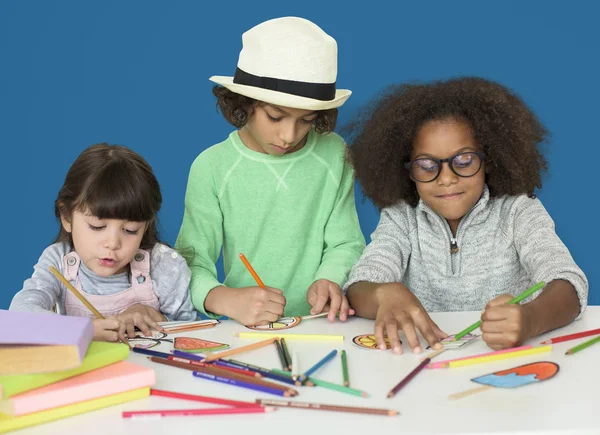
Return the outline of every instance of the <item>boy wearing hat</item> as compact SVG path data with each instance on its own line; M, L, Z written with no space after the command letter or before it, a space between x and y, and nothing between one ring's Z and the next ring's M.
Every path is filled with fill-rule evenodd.
M337 60L337 45L335 40L310 21L292 16L266 21L244 33L237 69L233 77L213 76L210 80L218 84L212 89L224 117L237 128L226 140L207 149L198 156L191 167L186 194L184 217L176 244L176 248L193 253L189 261L192 274L190 289L194 305L201 312L212 317L224 315L246 325L264 325L284 316L300 316L329 310L328 317L332 322L338 313L341 320L354 313L340 289L365 246L355 207L353 173L346 159L346 144L334 131L338 109L352 93L347 90L336 90ZM237 255L244 253L265 285L259 287ZM218 282L215 264L222 249L226 277L223 283Z

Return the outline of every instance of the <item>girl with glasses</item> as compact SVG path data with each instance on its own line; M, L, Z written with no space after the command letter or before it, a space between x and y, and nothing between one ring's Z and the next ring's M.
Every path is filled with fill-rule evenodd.
M493 349L514 347L530 338L567 324L583 313L587 303L588 281L555 231L553 221L533 191L542 187L541 175L548 167L540 148L547 141L548 133L535 115L515 93L499 84L485 79L467 77L444 81L392 87L369 114L363 114L348 129L351 146L351 159L364 193L381 211L380 221L366 250L352 270L344 289L351 305L359 316L375 319L375 334L379 348L386 349L384 337L388 338L394 352L402 353L398 330L402 330L413 352L421 352L417 330L433 348L440 348L439 340L447 336L427 314L432 311L481 311L483 340ZM541 280L547 286L519 305L508 305L508 301Z

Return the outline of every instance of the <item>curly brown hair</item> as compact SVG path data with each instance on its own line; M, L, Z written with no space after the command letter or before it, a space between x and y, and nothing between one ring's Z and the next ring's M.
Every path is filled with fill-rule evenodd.
M234 92L222 86L214 85L212 92L217 98L216 108L221 111L226 120L235 127L240 128L245 125L255 106L265 103ZM338 108L318 111L314 122L315 132L323 134L330 133L335 129L338 115Z
M419 197L415 186L403 164L410 160L415 135L426 122L452 119L465 122L470 125L475 141L486 154L486 182L492 196L527 194L533 196L535 189L542 186L541 173L547 170L547 162L540 148L549 139L549 133L528 106L511 90L493 81L475 77L461 77L452 79L421 84L394 85L390 87L342 130L350 145L350 158L364 193L379 209L403 201L416 207Z

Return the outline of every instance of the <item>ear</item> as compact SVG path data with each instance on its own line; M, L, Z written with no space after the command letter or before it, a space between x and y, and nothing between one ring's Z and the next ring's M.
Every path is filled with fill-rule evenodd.
M62 212L61 215L61 222L62 226L67 233L71 233L72 231L72 226L70 220L70 218L67 218Z

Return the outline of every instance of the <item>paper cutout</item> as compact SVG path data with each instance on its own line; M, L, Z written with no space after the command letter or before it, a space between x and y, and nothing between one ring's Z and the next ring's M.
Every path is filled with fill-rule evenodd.
M192 353L213 351L226 349L231 346L228 344L218 342L195 338L187 337L176 337L174 343L174 348L179 350Z
M129 338L128 341L132 346L137 347L148 349L158 346L162 342L168 342L172 343L174 341L171 339L166 339L167 334L162 332L157 331L153 331L150 336L144 336L141 331L136 331L135 338Z
M482 376L477 377L472 379L473 382L500 388L514 388L534 383L538 383L549 379L555 376L559 370L559 366L555 363L551 362L538 362L524 365L507 370L500 371Z
M269 323L265 325L255 326L245 326L248 328L254 330L282 330L292 328L299 325L303 319L300 317L285 317L277 320L277 321Z
M454 335L450 335L439 342L444 346L444 348L448 350L461 348L466 345L472 342L481 335L475 334L468 334L456 341L454 341ZM426 349L432 349L429 345Z
M381 350L377 345L375 335L369 334L364 334L356 336L352 339L353 343L359 347L372 350ZM387 349L391 349L391 346L387 337L385 337L385 342L387 346ZM399 342L402 344L402 341Z

